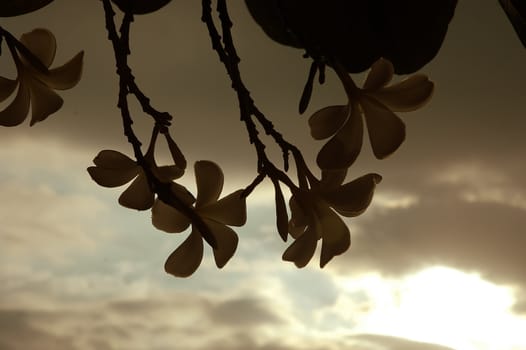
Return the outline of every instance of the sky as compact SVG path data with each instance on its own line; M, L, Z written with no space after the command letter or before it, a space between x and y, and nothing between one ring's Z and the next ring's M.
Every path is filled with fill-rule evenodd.
M57 66L81 50L86 51L83 79L74 89L62 92L64 107L41 124L0 129L0 223L0 350L118 350L212 349L247 350L521 350L526 349L526 254L526 210L524 89L526 52L496 0L461 0L438 56L420 70L436 83L433 99L421 110L401 115L407 126L407 140L395 154L381 162L373 158L367 144L348 179L373 171L384 177L366 214L349 221L353 247L320 270L317 256L302 270L280 259L288 244L281 241L274 225L273 192L266 182L248 199L248 223L236 231L241 238L236 256L221 270L215 267L209 248L200 269L188 279L177 279L163 272L164 259L185 239L187 233L171 235L153 229L148 212L133 212L119 206L116 199L124 188L108 189L97 186L85 171L101 149L113 149L132 155L122 133L117 105L117 83L111 48L106 38L101 2L57 0L41 10L20 17L3 19L1 25L17 36L41 26L50 29L58 39ZM238 105L225 72L211 48L197 0L175 0L160 12L136 17L132 30L131 64L139 83L157 108L174 114L173 134L190 163L208 158L220 164L225 174L225 193L248 185L255 176L255 156L239 118ZM345 97L335 75L330 72L326 85L316 87L306 116L298 116L297 107L310 64L301 51L273 43L252 20L242 0L232 0L228 2L234 23L233 34L241 59L240 69L255 101L287 139L300 146L311 165L322 143L310 139L307 116L328 105L345 103ZM135 108L136 128L144 139L150 134L150 121ZM14 77L14 71L7 55L0 56L0 75ZM182 182L192 188L193 176L191 165Z

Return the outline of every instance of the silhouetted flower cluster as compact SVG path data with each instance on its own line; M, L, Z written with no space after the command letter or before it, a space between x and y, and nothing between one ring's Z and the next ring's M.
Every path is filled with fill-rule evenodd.
M9 36L6 40L16 66L17 78L13 80L0 76L0 102L6 100L18 86L17 94L8 106L0 112L0 126L15 126L21 124L26 118L31 105L31 118L30 125L45 120L49 115L54 113L60 109L63 103L62 98L52 90L63 90L72 88L79 82L82 70L83 52L78 54L65 64L56 68L50 69L49 68L54 59L56 50L56 43L54 35L47 29L36 29L21 36L20 42Z
M425 105L432 96L434 85L425 75L416 74L394 84L390 84L396 69L390 61L382 57L373 64L362 88L357 87L349 73L349 62L340 61L344 56L327 54L322 47L306 47L308 55L314 60L306 87L300 102L300 113L308 107L315 73L320 70L320 84L325 80L325 65L334 69L342 83L347 96L347 104L325 107L312 114L308 121L312 137L317 140L327 140L317 155L316 161L319 169L313 171L307 164L300 149L286 140L257 106L241 78L238 58L231 32L232 23L228 14L226 0L217 0L217 18L213 17L212 0L202 0L202 19L208 30L213 48L226 70L239 101L240 119L245 124L248 137L257 154L257 175L246 187L222 197L224 177L221 168L215 162L204 160L194 163L197 192L196 196L177 181L184 175L187 162L182 151L170 134L171 114L155 109L137 84L128 63L130 27L134 16L153 12L168 4L171 0L102 0L108 36L113 48L119 81L118 105L124 132L133 150L134 158L114 150L100 151L87 171L95 182L104 187L127 186L117 200L123 207L139 210L150 210L153 227L168 233L179 233L190 229L189 235L166 260L165 270L174 276L183 277L192 275L202 263L205 241L211 246L216 266L221 268L233 257L238 244L238 236L230 226L242 226L247 222L246 199L266 177L273 183L275 192L277 230L284 242L291 236L294 240L283 253L283 259L303 268L313 258L319 240L321 244L320 267L324 266L334 257L348 250L351 243L349 228L343 219L361 215L371 203L376 186L381 180L381 176L372 172L346 182L348 171L361 152L365 122L374 155L381 160L397 150L405 138L405 125L395 112L415 111ZM50 69L56 50L55 36L47 29L36 29L17 39L0 27L0 39L5 39L16 67L17 75L15 79L0 77L0 102L6 101L18 89L16 95L0 113L0 126L14 126L24 122L31 108L31 125L44 120L62 106L63 100L54 90L69 89L76 85L81 77L83 51L61 66ZM152 137L145 153L133 127L133 119L128 104L129 98L135 98L144 112L153 122ZM52 2L52 0L30 0L22 2L8 2L0 4L0 16L19 15L36 10ZM258 134L262 129L283 152L282 167L268 157L265 144ZM165 138L173 163L159 167L154 156L159 134ZM113 2L123 12L122 23L117 31ZM248 1L251 11L255 17L263 2ZM280 38L293 34L286 24L278 34ZM281 187L286 187L292 195L286 200ZM312 34L300 21L295 27ZM289 167L294 167L295 180L289 174Z

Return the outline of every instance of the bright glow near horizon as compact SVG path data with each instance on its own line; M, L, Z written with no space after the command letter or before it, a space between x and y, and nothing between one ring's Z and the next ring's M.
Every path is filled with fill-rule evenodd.
M511 308L515 300L512 288L493 284L481 278L480 276L441 266L436 266L424 269L401 279L385 279L376 274L365 275L360 278L352 278L341 281L342 287L348 291L366 290L371 300L370 309L362 321L359 331L366 333L383 334L443 345L459 350L522 349L526 348L526 339L523 334L526 327L526 319L513 314Z

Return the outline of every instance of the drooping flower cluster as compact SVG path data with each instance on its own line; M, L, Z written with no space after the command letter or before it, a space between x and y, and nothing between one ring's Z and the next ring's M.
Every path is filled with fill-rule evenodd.
M72 88L79 82L82 72L83 52L79 53L63 65L53 69L49 68L54 59L56 50L56 43L54 35L48 29L37 29L22 35L19 43L15 44L12 40L7 40L8 45L15 63L17 74L16 80L0 77L0 102L5 101L18 88L17 94L8 106L0 112L0 126L15 126L21 124L26 118L31 105L31 125L44 120L50 115L59 110L63 104L63 99L53 90L63 90Z
M120 196L118 200L121 205L130 209L143 210L147 210L151 208L154 203L154 192L142 167L129 157L119 152L111 150L102 150L93 160L95 166L88 167L88 171L93 180L98 184L104 187L117 187L122 186L132 181L130 185ZM171 181L181 177L185 171L174 165L157 167L154 157L154 147L152 146L144 156L144 160L155 175L160 179L164 181Z
M217 267L222 268L233 255L237 247L238 239L237 235L229 226L243 226L246 221L246 202L241 190L236 191L220 199L219 198L223 188L224 176L219 166L211 161L197 161L194 166L197 189L197 197L195 201L195 212L200 216L214 238L217 246L212 249ZM168 273L180 277L190 276L199 266L203 257L203 233L193 224L192 231L185 241L169 256L165 264L165 269ZM190 219L174 208L168 205L158 198L152 207L152 222L155 227L169 233L179 233L187 229L191 223Z
M308 190L301 189L290 198L289 204L291 212L291 218L289 222L289 232L295 240L283 254L283 259L292 262L298 267L303 267L310 261L315 251L318 239L322 242L320 262L320 267L324 266L335 256L344 253L350 246L350 231L340 216L353 217L360 215L366 210L372 199L375 187L381 180L381 176L377 174L368 174L342 185L347 171L323 172L321 181Z
M363 139L363 120L365 120L373 152L378 159L383 159L397 150L405 138L405 124L394 112L399 111L404 112L419 109L428 102L433 93L434 85L425 75L416 74L398 83L388 86L394 74L393 64L383 58L373 64L364 84L363 88L357 88L352 79L343 72L338 72L348 96L348 104L326 107L316 112L310 117L309 122L312 138L320 140L330 138L317 155L317 164L322 169L344 169L353 164L361 150Z

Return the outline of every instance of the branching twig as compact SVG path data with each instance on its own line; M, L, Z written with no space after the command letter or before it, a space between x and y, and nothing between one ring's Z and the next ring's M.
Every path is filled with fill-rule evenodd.
M133 75L127 61L129 42L129 27L134 17L130 14L125 14L120 30L121 37L118 35L113 18L115 14L109 0L102 0L104 7L108 37L113 46L119 80L119 91L118 106L121 112L124 132L133 148L137 163L143 170L153 191L157 194L159 199L178 210L190 219L205 239L213 248L217 248L217 243L206 224L190 205L189 207L171 191L171 182L167 182L163 181L156 176L152 170L151 165L146 161L141 149L141 143L135 134L132 126L133 120L130 114L127 98L130 93L134 94L141 104L144 111L155 119L156 123L154 127L154 132L158 131L167 133L167 128L166 119L159 119L158 116L167 116L171 119L168 113L161 113L157 111L150 105L149 100L141 91L135 83ZM152 142L155 142L156 138L152 138Z

